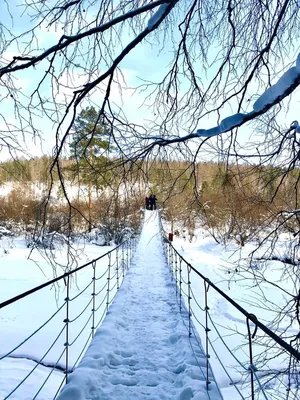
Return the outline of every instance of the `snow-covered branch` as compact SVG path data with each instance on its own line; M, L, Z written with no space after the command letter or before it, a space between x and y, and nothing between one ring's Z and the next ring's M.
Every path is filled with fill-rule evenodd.
M158 13L155 22L159 23L164 15L160 10L162 6L166 9L169 4L164 0L158 0L128 12L115 18L110 21L75 35L69 36L63 35L57 44L49 48L38 56L14 56L12 61L7 66L0 68L0 77L6 74L20 70L23 70L35 65L45 59L52 54L60 52L67 47L87 37L104 32L115 25L116 25L127 20L145 12L153 9L159 6ZM153 22L151 27L151 31L154 25L154 24ZM156 15L154 13L153 19Z
M185 136L167 139L159 137L152 137L153 141L157 141L157 145L164 145L186 141L198 137L212 137L230 131L235 128L237 128L250 121L264 114L273 107L293 92L300 84L300 53L298 54L295 66L290 68L282 75L278 81L264 92L255 102L253 106L253 111L246 113L238 113L225 118L221 121L219 125L209 129L199 129L194 133L189 134ZM293 125L297 133L300 133L300 126L296 120Z

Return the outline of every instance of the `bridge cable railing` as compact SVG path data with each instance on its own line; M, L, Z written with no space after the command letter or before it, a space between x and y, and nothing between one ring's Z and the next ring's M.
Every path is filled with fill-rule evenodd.
M285 392L284 396L285 400L299 398L299 381L292 387L291 371L284 371L288 376L287 382L280 378L280 371L273 371L265 365L264 371L256 365L257 355L253 346L254 342L261 348L272 351L270 359L275 358L274 351L281 355L284 354L288 359L290 364L294 360L294 365L299 366L300 354L298 350L293 347L261 322L257 318L254 314L248 312L190 264L175 248L165 236L161 225L165 254L176 284L176 293L180 311L187 314L187 320L186 327L189 337L194 339L193 343L197 342L199 348L204 351L206 359L205 377L206 385L209 394L211 382L210 378L213 374L210 365L210 353L212 352L228 379L230 386L234 387L240 399L253 399L257 398L266 400L273 399L268 393L271 380L276 378ZM210 288L241 313L245 318L244 324L246 328L246 332L242 334L231 327L229 333L225 336L223 331L228 328L215 321L209 306L209 292ZM246 352L237 346L233 350L226 340L226 336L230 337L234 335L239 335L246 339L248 350L248 360L242 360L235 354L237 349ZM203 282L202 296L195 293L195 284L191 281L197 279ZM231 365L224 365L224 355L220 356L220 344L230 356ZM199 330L203 332L202 339L204 347L200 340L195 325L199 325ZM239 372L231 376L230 371L234 367ZM300 372L298 368L295 372L299 377ZM201 374L203 375L203 368L201 367ZM263 333L259 334L259 328ZM279 396L275 398L284 398Z
M32 400L44 398L43 390L48 382L53 392L53 400L57 397L63 385L68 382L69 375L77 365L94 335L96 330L103 320L116 294L120 288L131 261L136 244L135 238L130 238L99 257L79 267L3 302L0 305L0 311L7 308L12 304L16 303L33 294L52 287L60 281L64 281L65 297L52 314L27 337L8 350L2 350L0 354L0 363L9 358L26 358L35 362L35 366L25 373L14 387L9 387L2 400L10 399L18 390L22 396L22 387L33 375L39 366L48 367L49 371L32 396ZM45 351L37 357L33 357L28 350L24 357L24 346L31 342L41 347L38 335L48 329L52 324L57 330ZM87 282L81 290L76 285L72 285L71 278L83 270L91 272ZM55 379L57 386L53 390L53 383L49 381L54 371L62 373L63 377L59 380ZM80 291L75 294L71 293L76 290ZM107 264L103 271L103 263ZM2 340L2 349L4 344Z

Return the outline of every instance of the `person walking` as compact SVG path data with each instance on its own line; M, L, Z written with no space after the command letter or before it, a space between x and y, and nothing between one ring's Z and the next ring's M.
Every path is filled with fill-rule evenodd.
M149 210L150 208L150 203L149 198L147 195L145 198L145 206L146 210Z
M156 205L157 199L155 195L153 194L151 194L149 198L150 211L151 210L156 210Z

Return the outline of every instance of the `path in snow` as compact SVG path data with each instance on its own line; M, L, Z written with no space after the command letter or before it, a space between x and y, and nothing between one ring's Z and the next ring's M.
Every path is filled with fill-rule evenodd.
M145 399L216 400L222 399L210 374L210 390L207 394L205 380L206 362L203 353L197 345L194 336L190 339L186 328L187 314L181 316L176 298L175 285L165 261L159 229L158 212L147 211L141 236L131 268L126 277L122 286L109 310L104 322L98 330L85 355L79 365L69 378L69 382L63 389L57 400L83 400L130 399L141 400Z

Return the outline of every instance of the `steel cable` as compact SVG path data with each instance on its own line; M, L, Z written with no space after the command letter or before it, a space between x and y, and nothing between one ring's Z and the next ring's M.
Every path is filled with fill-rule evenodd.
M191 339L190 335L189 337L190 347L191 347L194 357L203 377L206 381L209 378L205 376L204 370L203 372L202 368L201 365L200 365L196 354L195 353ZM191 328L193 332L193 336L195 339L199 349L200 349L201 353L203 353L203 349L202 344L199 340L194 328L193 324L191 324ZM243 400L245 400L245 399L239 390L234 384L229 374L226 370L223 364L219 359L218 355L217 357L220 362L220 363L230 380L233 384ZM191 313L192 315L188 318L194 317L201 327L205 329L205 327L198 319L195 314L193 309L191 307ZM204 310L199 304L196 299L192 289L190 289L190 293L192 294L192 297L195 302L202 312ZM182 317L182 321L187 331L188 332L189 332L189 328ZM187 293L181 288L181 292L187 297L188 297ZM216 386L218 390L221 397L222 397L222 395L219 387L216 383ZM214 348L211 343L210 338L209 341L212 347L214 352L216 353ZM188 284L182 277L181 279L184 283ZM210 395L208 390L207 393L210 399ZM173 276L174 276L174 272L172 268L171 272L172 271ZM187 307L184 304L185 308ZM268 400L267 397L266 400ZM211 367L210 370L211 372Z
M111 277L110 276L110 280L112 280L116 277L117 273L117 270L114 275Z
M79 333L75 338L69 345L70 348L78 339L81 335L84 330L87 326L92 317L93 313L91 313L91 314L81 330L80 331Z
M93 299L92 297L84 308L76 317L71 320L69 320L69 323L71 323L77 320L86 310L93 300Z
M57 336L52 344L48 349L47 351L43 356L36 364L34 367L19 383L4 399L5 400L9 398L27 379L35 370L41 363L46 356L51 350L54 346L57 341L65 329L65 324L64 326Z
M48 285L52 285L60 280L64 279L69 276L89 266L93 265L98 261L106 256L108 256L119 248L123 246L128 241L124 241L111 250L102 255L95 259L94 259L87 263L73 270L67 272L47 282L33 288L1 303L0 304L0 309L5 307L23 298L44 288L50 286Z
M191 309L192 315L201 327L205 330L205 327L199 320L196 316L193 309Z
M107 308L105 308L103 313L98 323L96 324L95 328L96 330L102 321L105 315L107 310L105 309Z
M94 294L96 297L105 289L108 284L108 281L106 281L104 285L99 291Z
M203 311L205 311L205 309L201 307L196 299L196 298L192 289L192 285L191 287L191 292L193 299L199 308Z
M181 292L186 296L187 299L189 297L187 293L181 288Z
M213 350L215 355L223 369L226 374L230 380L232 385L233 385L238 392L242 399L245 400L244 396L242 394L235 383L234 382L231 377L223 363L218 355L218 354L212 343L210 339L209 340L210 345Z
M113 291L114 287L115 288L117 284L117 282L116 282L113 287L109 289L109 292ZM112 301L114 298L113 296Z
M86 342L85 343L85 344L82 349L78 357L74 363L73 366L73 370L80 359L84 351L90 340L92 336L92 332L91 331Z
M109 267L108 267L104 273L100 276L94 279L97 280L95 281L102 279L108 271Z
M214 327L214 328L222 342L228 351L232 356L245 371L249 372L251 367L253 374L254 372L254 366L251 366L251 365L247 368L242 364L232 351L227 345L221 335L219 331L216 327L211 317L209 312L208 311L208 315L211 322ZM268 400L265 393L263 388L257 375L258 374L254 374L255 375L255 378L261 388L261 389L266 400Z
M214 327L215 330L222 342L228 351L238 363L245 371L248 371L248 369L242 364L231 350L227 345L223 338L222 337L219 331L215 325L213 321L209 312L208 311L208 315L211 322Z
M66 304L66 302L64 302L60 308L43 324L36 330L24 340L18 345L13 349L7 353L3 356L0 357L0 361L1 360L7 357L20 347L30 339L45 326L53 319Z
M248 367L251 368L258 384L261 390L261 391L265 398L265 400L268 400L267 395L266 397L265 391L261 384L259 377L257 376L255 368L253 368L253 366Z
M63 377L62 381L56 392L56 393L53 399L54 400L56 399L61 389L65 382L65 377Z
M89 284L80 292L75 296L74 297L69 299L69 302L71 302L77 298L89 288L89 287L93 282L93 281L92 279L90 283L89 281Z
M65 347L60 355L60 356L52 368L50 372L45 380L36 394L33 398L32 400L35 400L50 377L53 372L55 368L58 364L60 360L64 354L66 350L66 347Z
M205 375L200 364L199 363L198 359L196 355L192 344L190 335L189 334L189 328L186 324L183 317L183 313L182 312L180 313L182 320L183 324L186 329L188 333L188 337L190 345L191 348L195 359L198 366L202 375L203 375L204 379L206 379ZM200 347L201 353L205 354L204 353L201 345ZM211 398L209 393L207 390L207 394L210 400L211 400ZM194 338L195 336L195 334L193 326L192 327L194 334ZM186 313L188 313L187 310ZM216 385L217 387L219 386L217 385ZM219 388L218 389L219 391Z
M107 297L107 295L105 296L104 297L101 302L99 306L93 311L96 312L99 310L99 309L103 304Z
M290 353L296 360L300 361L300 352L292 346L286 342L280 337L256 318L253 314L249 313L234 300L230 297L223 291L206 277L202 274L189 263L174 247L166 237L165 240L169 245L170 248L180 257L182 261L186 263L191 270L192 271L217 292L245 316L265 333L282 347Z
M108 271L118 263L117 258L105 271L105 272L96 278L94 274L93 278L81 291L71 298L67 295L65 301L52 316L30 335L18 345L6 354L0 357L0 360L4 359L14 352L34 336L56 316L64 307L78 298L97 280L101 280L106 275ZM0 304L0 308L4 307L50 285L52 285L62 279L68 279L71 275L84 268L91 265L95 266L96 262L106 256L108 256L119 248L124 248L124 242L112 250L84 265L66 273L50 281L12 298ZM98 296L108 285L108 279L105 284L97 293L93 293L93 296L79 314L71 320L69 320L68 313L63 327L54 341L47 351L35 366L17 386L10 392L6 398L10 397L28 378L36 369L51 350L59 338L65 330L68 324L75 322L78 318L84 314L93 300L93 297ZM36 399L48 380L64 354L65 354L69 347L73 346L74 344L83 333L91 319L94 313L100 309L108 295L105 295L100 304L97 308L92 310L92 313L72 342L69 345L67 339L63 350L47 377L35 395L33 399ZM92 332L91 332L77 359L74 364L74 366L77 364L91 338ZM106 314L107 308L105 308L96 326L96 328L101 324ZM64 377L56 393L54 398L56 398L60 390L66 379L66 377ZM115 273L109 280L111 281L118 275L119 269L117 268ZM119 277L119 284L121 285L124 279L124 275ZM124 258L120 263L126 265L126 271L127 269L127 262ZM118 283L117 281L109 291L113 291ZM108 304L112 302L115 296L114 296Z

